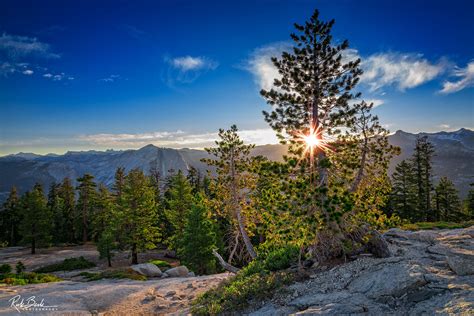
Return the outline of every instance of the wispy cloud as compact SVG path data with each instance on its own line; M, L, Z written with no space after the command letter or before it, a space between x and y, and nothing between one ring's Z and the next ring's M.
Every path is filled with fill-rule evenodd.
M218 139L218 132L191 133L179 130L171 132L166 131L131 134L104 134L82 135L76 139L82 143L86 143L95 146L117 148L138 148L150 144L162 147L177 148L201 148L215 145L214 141ZM253 130L243 130L238 133L245 142L260 145L273 143L277 143L278 141L273 130L269 129L257 129Z
M24 36L11 35L4 33L0 37L0 53L3 57L8 59L17 60L26 57L54 58L58 58L61 56L59 54L52 52L50 45L46 43L40 42L37 38Z
M111 75L105 78L103 78L99 79L100 82L104 82L109 83L114 82L122 78L121 77L120 75L112 74Z
M375 91L387 86L394 86L401 91L408 89L414 88L434 79L444 73L450 65L446 60L441 60L435 63L429 61L420 54L391 52L389 53L380 53L372 55L362 59L362 66L364 73L361 78L361 82L369 85L371 91Z
M175 68L181 71L186 72L190 71L207 70L213 70L218 67L218 63L210 58L204 57L200 57L184 56L182 57L176 57L169 60L169 63Z
M253 51L250 56L246 61L243 68L249 71L253 74L256 84L262 89L268 90L272 88L274 80L281 77L271 60L272 57L280 57L283 51L290 49L290 44L287 42L278 42L263 46L258 48Z
M439 127L443 129L449 129L450 127L450 125L448 124L440 124Z
M466 88L474 86L474 61L470 61L465 68L456 67L453 74L456 77L460 79L456 81L445 81L441 90L440 89L440 93L448 94L460 91Z
M2 76L6 77L11 74L18 73L29 76L33 74L35 72L29 68L31 68L29 64L29 63L0 62L0 76Z
M22 74L28 76L38 75L42 77L53 81L74 80L73 76L67 75L63 72L54 72L43 66L38 65L39 60L46 61L44 60L60 58L60 54L53 52L50 45L40 41L34 37L12 35L4 33L0 36L0 76L7 77L14 74Z
M210 58L201 56L199 57L188 56L176 57L171 58L167 57L164 59L168 66L167 70L163 74L162 78L165 83L170 87L174 87L176 83L181 84L192 83L198 78L205 73L211 70L215 70L219 66L218 62Z
M373 108L379 107L381 105L385 103L385 101L381 99L368 99L364 101L369 104L372 103L373 103Z
M73 76L67 75L63 72L61 73L54 74L52 73L44 73L42 76L42 77L53 80L54 81L61 81L66 80L71 81L75 79Z
M436 62L432 62L425 58L421 54L394 52L383 52L374 54L367 56L361 56L357 50L353 49L348 49L342 54L343 62L360 58L362 59L361 66L364 72L361 78L361 83L366 84L371 92L380 92L381 87L394 87L402 91L419 86L438 77L447 71L451 64L446 59L442 59ZM243 67L252 73L258 86L263 89L269 89L273 87L274 78L280 78L280 75L271 61L271 57L281 57L282 51L288 51L291 47L289 42L278 42L258 48L253 51ZM374 102L375 106L381 105L379 102Z

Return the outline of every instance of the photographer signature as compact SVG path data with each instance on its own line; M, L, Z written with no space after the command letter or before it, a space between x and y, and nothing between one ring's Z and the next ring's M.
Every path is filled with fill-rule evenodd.
M58 306L54 305L45 305L44 300L45 299L41 299L41 301L37 302L36 297L37 296L31 296L25 299L20 295L16 295L9 300L11 303L10 307L17 310L21 314L21 310L28 311L35 310L40 311L51 310L57 310Z

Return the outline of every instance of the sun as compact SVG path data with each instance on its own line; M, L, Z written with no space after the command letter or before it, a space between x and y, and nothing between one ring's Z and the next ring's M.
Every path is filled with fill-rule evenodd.
M311 133L308 135L304 135L303 138L305 142L307 147L311 148L318 147L321 143L320 139L319 139L315 133Z
M305 148L304 152L305 154L309 152L312 156L314 153L314 149L317 148L323 151L327 151L331 150L329 143L329 139L327 137L323 137L323 132L322 134L320 128L313 128L311 127L307 133L300 132L296 133L296 139L300 142L305 143Z

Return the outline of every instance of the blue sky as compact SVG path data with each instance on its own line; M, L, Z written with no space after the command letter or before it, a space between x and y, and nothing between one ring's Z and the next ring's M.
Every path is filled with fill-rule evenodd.
M137 148L149 143L167 147L202 147L210 144L218 128L238 124L245 140L261 144L274 141L273 135L260 113L268 107L258 93L261 87L268 87L276 73L268 59L288 47L294 22L303 23L317 7L323 19L336 18L333 34L336 40L349 39L351 48L348 55L362 57L365 73L358 88L366 99L374 101L377 106L375 110L384 125L393 131L401 129L411 132L449 130L474 127L474 23L474 2L454 0L448 1L300 1L39 1L5 0L0 2L0 155L18 152L61 153L70 150Z

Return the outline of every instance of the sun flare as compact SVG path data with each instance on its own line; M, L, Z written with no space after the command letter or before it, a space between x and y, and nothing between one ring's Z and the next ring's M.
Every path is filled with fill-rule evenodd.
M297 134L297 140L305 145L305 149L304 152L306 153L311 152L309 153L314 153L314 149L318 148L319 150L327 151L331 150L329 143L329 139L323 136L319 128L311 128L307 133L299 132Z
M318 147L320 144L321 143L320 140L315 133L311 133L308 135L303 136L303 138L305 142L307 147L313 148L314 147Z

